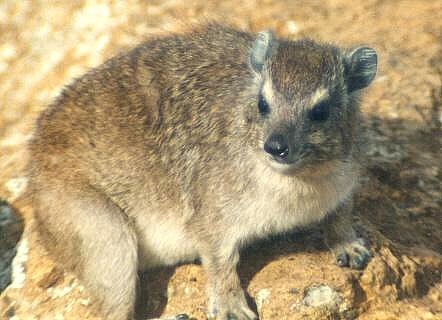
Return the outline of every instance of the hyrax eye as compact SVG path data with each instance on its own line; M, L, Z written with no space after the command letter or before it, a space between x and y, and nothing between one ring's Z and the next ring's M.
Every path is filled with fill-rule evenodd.
M258 108L261 115L264 115L268 113L269 111L269 106L267 102L261 93L259 96L258 104Z
M321 102L317 105L311 110L310 111L309 115L311 120L314 121L324 121L328 119L330 114L329 105L327 102Z

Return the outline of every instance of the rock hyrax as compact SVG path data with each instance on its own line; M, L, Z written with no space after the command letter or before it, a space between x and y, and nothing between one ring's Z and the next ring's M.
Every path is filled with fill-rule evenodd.
M256 319L255 313L249 308L236 271L240 249L253 240L316 222L329 215L325 228L327 241L340 265L361 268L369 258L369 251L356 235L349 218L352 194L358 181L358 147L359 115L358 98L361 90L371 83L376 74L377 56L373 48L363 47L346 50L305 39L294 41L274 38L270 30L253 34L216 24L209 24L184 34L175 34L151 40L104 63L68 85L39 119L31 143L30 186L41 233L49 250L55 253L61 263L74 270L94 294L106 319L128 319L133 317L138 271L200 258L208 277L209 315L217 319Z

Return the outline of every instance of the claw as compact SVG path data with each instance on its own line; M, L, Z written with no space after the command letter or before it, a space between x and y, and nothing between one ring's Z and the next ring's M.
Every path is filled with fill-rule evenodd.
M340 267L343 267L348 266L348 255L344 252L342 253L340 253L336 258L337 265Z
M359 270L363 269L367 264L371 256L370 251L369 253L367 246L362 245L365 243L363 239L360 238L348 243L338 246L338 248L335 248L335 252L336 262L339 267L348 267Z
M367 263L369 259L370 255L366 252L360 252L358 249L358 254L351 258L350 266L355 269L363 269Z
M364 264L364 259L360 256L355 256L352 260L351 258L350 267L353 269L357 269L359 270L363 268L365 263Z

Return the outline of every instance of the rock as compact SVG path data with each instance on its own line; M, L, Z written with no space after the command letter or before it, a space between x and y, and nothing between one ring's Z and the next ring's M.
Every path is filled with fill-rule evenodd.
M5 201L0 199L0 254L15 247L20 238L23 231L23 223L21 219L17 216L11 206Z
M90 305L90 299L86 299L82 298L83 299L79 299L78 301L80 305L86 306Z
M318 320L323 319L354 319L351 315L351 306L349 306L348 301L338 292L330 286L323 284L317 284L309 287L304 290L302 299L297 299L295 303L291 305L290 309L293 313L293 319L299 320L304 319Z
M11 194L12 201L16 199L22 195L25 190L27 186L28 180L26 177L17 177L19 178L15 178L11 179L5 183L6 188L8 189Z
M290 288L289 291L290 294L296 295L301 291L297 288Z
M262 308L264 302L269 298L271 293L269 289L260 289L256 295L255 300L255 302L258 310L259 312Z
M15 213L11 206L10 207L6 201L0 199L0 293L11 283L12 275L12 261L16 254L16 246L20 238L23 231L23 222Z
M161 318L154 318L150 320L195 320L194 318L190 318L187 314L179 314L171 317Z
M335 307L339 305L342 301L341 297L338 292L326 285L315 285L305 290L303 302L306 306L317 308L326 307Z
M28 260L28 255L29 251L28 242L25 234L23 234L21 239L17 247L17 252L12 262L12 282L9 287L18 289L23 287L25 282L26 276L26 264Z
M63 271L55 266L47 270L45 270L40 279L37 283L38 286L45 289L51 287L58 282L63 278Z
M64 320L64 316L61 314L56 314L54 318L54 320Z
M5 251L0 257L0 292L4 290L10 283L12 278L12 268L11 263L16 253L16 249L10 249L12 250Z

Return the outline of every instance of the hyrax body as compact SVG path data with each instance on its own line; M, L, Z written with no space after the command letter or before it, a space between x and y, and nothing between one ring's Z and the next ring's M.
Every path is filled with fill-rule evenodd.
M255 314L248 307L236 270L240 248L252 240L319 221L329 214L326 225L327 242L336 254L339 264L361 269L368 258L368 251L354 233L349 217L352 194L358 179L357 143L358 129L358 92L372 81L376 72L376 53L371 48L359 48L349 51L307 40L294 41L276 40L268 30L255 35L211 23L183 35L174 35L149 41L130 51L113 58L69 85L39 119L34 137L30 144L31 160L30 170L31 188L41 232L49 249L59 257L61 263L73 269L96 296L106 319L127 319L133 316L138 270L200 258L208 276L209 314L218 319L256 319Z

